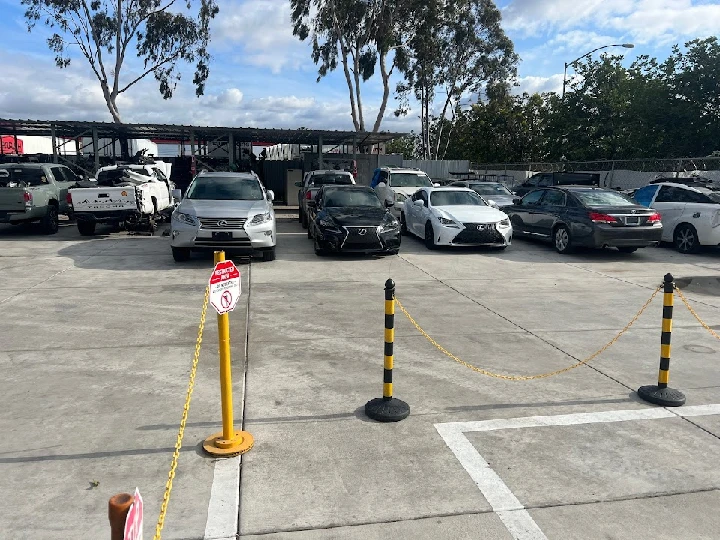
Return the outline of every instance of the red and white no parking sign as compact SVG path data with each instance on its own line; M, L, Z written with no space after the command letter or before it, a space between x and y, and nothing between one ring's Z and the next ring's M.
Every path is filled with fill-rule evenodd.
M224 261L216 264L210 279L209 284L210 291L209 296L209 301L218 314L224 314L234 310L240 297L241 291L240 272L232 261Z

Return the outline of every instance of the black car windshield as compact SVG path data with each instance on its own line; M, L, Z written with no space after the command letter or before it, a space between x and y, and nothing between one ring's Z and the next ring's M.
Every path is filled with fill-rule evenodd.
M511 196L512 194L506 187L501 184L471 184L470 187L477 193L481 195L492 195Z
M430 200L432 206L448 206L467 205L486 206L486 203L473 191L436 191L431 193Z
M392 173L391 180L391 187L431 187L432 183L427 175L414 173Z
M257 180L253 179L226 177L199 177L194 181L187 194L187 199L208 200L263 200L263 195L262 188Z
M324 174L312 175L308 184L317 186L324 185L330 185L334 184L339 185L352 185L352 178L351 174L328 173Z
M334 189L325 193L324 200L324 207L366 207L381 208L382 205L380 200L373 190L339 189Z
M591 191L575 191L574 194L585 206L590 207L615 206L635 206L638 204L623 195L616 192L596 190Z

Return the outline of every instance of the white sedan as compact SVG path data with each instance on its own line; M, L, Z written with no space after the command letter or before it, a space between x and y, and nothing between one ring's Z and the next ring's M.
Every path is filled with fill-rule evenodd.
M638 203L656 210L660 213L663 227L662 241L672 242L680 253L691 253L696 251L702 246L720 246L720 190L707 187L697 187L671 182L663 182L643 187L635 192L634 197Z
M440 245L479 245L498 247L503 249L511 244L513 231L508 215L492 206L471 189L455 187L435 188L421 188L405 203L401 216L401 227L404 232L408 232L424 239L428 248L432 249Z

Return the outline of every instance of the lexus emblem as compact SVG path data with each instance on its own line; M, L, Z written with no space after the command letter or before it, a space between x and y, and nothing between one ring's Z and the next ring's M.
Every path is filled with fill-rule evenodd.
M227 225L227 221L223 220L221 220L217 222L217 226L220 227L226 227Z
M362 236L366 235L367 231L367 230L363 228L364 229L359 229L358 233L361 237Z
M483 230L485 229L485 225L483 224L479 224L481 225L477 225L477 230Z

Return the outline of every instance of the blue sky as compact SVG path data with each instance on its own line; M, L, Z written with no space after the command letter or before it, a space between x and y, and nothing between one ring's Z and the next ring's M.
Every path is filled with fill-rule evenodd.
M134 87L117 102L124 121L146 122L269 127L352 129L347 89L341 72L334 73L316 83L316 68L311 61L309 46L291 35L289 0L218 0L221 11L213 25L211 74L204 98L196 99L191 83L192 74L189 70L172 100L164 102L152 77ZM635 49L613 49L624 55L628 64L640 53L665 59L672 44L716 34L720 28L720 0L502 0L497 3L503 14L503 25L521 57L518 91L561 90L564 63L596 47L612 43L633 42ZM0 89L0 117L14 118L110 120L99 87L83 57L76 58L69 69L58 70L44 42L48 32L40 26L30 34L26 30L20 1L0 0L0 71L3 83ZM375 117L382 90L379 78L373 78L362 87L367 119ZM399 131L418 129L418 119L414 114L398 119L391 114L395 104L391 102L381 129ZM135 59L127 67L129 76L141 67Z

